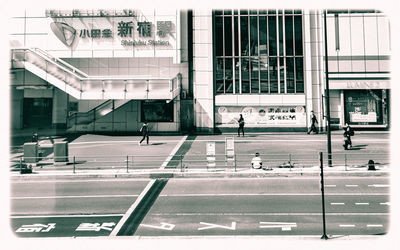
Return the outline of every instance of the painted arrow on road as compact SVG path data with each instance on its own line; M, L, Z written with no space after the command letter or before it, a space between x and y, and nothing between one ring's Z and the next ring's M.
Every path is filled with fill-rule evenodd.
M283 232L284 231L291 231L292 229L292 227L297 227L297 225L296 223L280 222L260 222L260 228L281 228Z
M170 230L168 231L174 230L172 229L176 226L173 224L166 223L160 222L161 226L149 225L145 224L141 224L141 226L152 228L164 230Z
M219 225L210 223L200 222L200 224L207 225L207 227L199 228L197 229L200 230L204 230L214 228L221 228L231 230L235 230L236 228L236 222L232 222L231 226L230 227L226 226Z

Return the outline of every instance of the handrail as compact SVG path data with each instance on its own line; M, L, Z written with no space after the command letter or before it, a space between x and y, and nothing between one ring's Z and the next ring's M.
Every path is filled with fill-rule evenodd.
M170 80L176 78L179 74L179 73L175 76L173 78L161 77L154 77L150 78L146 76L135 77L127 76L100 76L92 77L83 72L71 65L67 63L60 59L53 57L50 55L50 59L54 59L61 64L65 65L66 66L71 67L72 71L63 66L58 65L54 60L50 60L48 61L55 65L59 66L65 71L72 74L82 81L86 81L101 80L105 81L110 80L131 80L135 81L148 80L150 81L155 80ZM19 48L17 49L11 49L14 50L28 50L30 51L38 54L36 50L41 50L37 48L32 49L28 48ZM84 78L76 74L74 71L75 71L85 76Z

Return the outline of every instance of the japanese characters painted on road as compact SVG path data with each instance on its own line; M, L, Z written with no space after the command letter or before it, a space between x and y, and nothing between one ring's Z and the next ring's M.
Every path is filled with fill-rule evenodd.
M50 223L48 224L37 224L23 225L16 230L17 233L24 233L41 232L48 232L55 228L56 224L57 223Z
M198 228L199 231L202 230L218 228L226 229L231 230L236 230L236 222L232 222L231 225L232 226L225 226L211 223L201 222L200 223L200 224L205 225L206 225L206 227Z
M116 224L113 222L105 222L101 224L99 223L81 223L76 230L77 231L94 231L98 232L103 229L103 230L112 231L112 226L113 228Z
M284 231L291 231L292 229L292 227L297 227L297 225L296 223L286 222L260 222L260 228L281 228L283 232Z
M159 224L161 224L160 226L152 225L142 224L140 225L145 227L158 229L172 231L176 225L162 222Z

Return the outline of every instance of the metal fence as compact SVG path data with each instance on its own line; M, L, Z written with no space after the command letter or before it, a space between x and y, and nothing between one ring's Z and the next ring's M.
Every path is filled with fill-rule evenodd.
M100 156L69 156L66 161L61 161L67 157L28 157L21 156L10 159L11 171L20 171L29 168L37 169L41 171L52 170L67 170L75 173L80 171L101 170L136 171L166 169L172 171L180 171L182 172L190 170L209 171L241 171L251 168L251 161L254 155L252 154L235 154L230 157L224 154L216 154L212 161L207 160L207 155L203 154L189 154L181 155L122 155ZM263 163L263 168L269 169L286 168L290 170L294 169L315 167L320 165L319 152L313 154L267 154L261 155ZM347 170L351 168L360 168L368 166L368 160L373 160L376 166L389 166L390 162L390 155L387 153L332 153L333 168L339 166ZM327 159L327 154L324 152L324 166L328 166Z

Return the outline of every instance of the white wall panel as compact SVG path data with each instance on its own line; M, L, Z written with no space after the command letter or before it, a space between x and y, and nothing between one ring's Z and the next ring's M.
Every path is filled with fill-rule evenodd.
M378 36L377 27L377 19L375 15L371 16L368 15L364 16L365 36L365 55L378 55L378 39L377 34Z
M364 34L363 17L361 16L352 16L350 20L351 24L351 41L352 55L364 55Z

